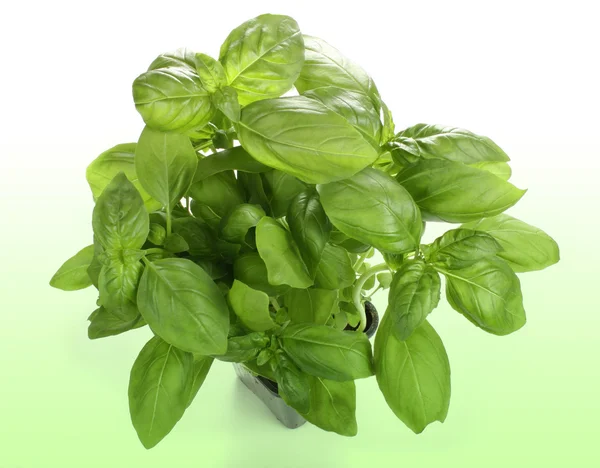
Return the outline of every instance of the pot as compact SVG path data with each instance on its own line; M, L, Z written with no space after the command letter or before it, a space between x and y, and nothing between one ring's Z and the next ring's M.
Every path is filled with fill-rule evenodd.
M285 403L278 393L278 386L276 382L256 374L251 371L241 363L234 363L234 368L238 377L246 387L250 390L263 402L282 424L291 429L297 428L304 424L306 421L297 411ZM379 316L375 307L372 303L367 301L365 304L365 309L367 321L364 332L370 339L375 332L379 323ZM355 330L357 329L347 326L345 330Z

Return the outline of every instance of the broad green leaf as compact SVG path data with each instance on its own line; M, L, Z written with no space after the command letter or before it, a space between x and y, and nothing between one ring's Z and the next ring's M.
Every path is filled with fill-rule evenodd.
M523 272L539 270L543 269L558 262L560 258L559 248L556 242L542 230L506 214L502 214L494 217L479 220L463 225L462 227L488 233L502 246L503 250L496 254L505 260L515 272Z
M244 325L251 330L260 332L268 330L275 326L269 312L269 296L265 293L261 291L253 289L238 280L234 280L233 284L228 294L228 300L233 310Z
M306 413L310 411L310 394L311 390L310 381L310 376L301 372L299 368L290 360L286 354L280 351L276 356L277 365L275 370L278 386L278 393L286 403L301 413Z
M238 101L238 97L236 92L232 87L227 86L223 88L215 91L211 98L214 106L226 117L236 124L239 120L241 110Z
M246 237L250 229L256 226L261 219L266 215L264 211L259 205L241 204L235 207L230 213L221 220L220 227L221 237L228 242L242 244L246 244Z
M392 112L382 100L381 102L383 117L383 128L382 128L380 144L384 145L390 141L393 137L395 133L395 124L393 118Z
M504 151L497 146L493 141L486 137L476 135L469 131L458 128L435 125L419 124L397 133L391 143L392 155L399 164L409 163L421 158L426 159L444 159L469 164L485 161L506 162L509 158Z
M135 158L135 166L140 182L144 188L152 197L160 202L170 212L187 191L192 182L197 164L197 157L188 137L174 133L163 133L147 127L141 133L136 149Z
M187 259L169 258L146 264L138 289L137 301L140 312L153 331L167 342L185 351L203 355L222 354L227 350L227 336L229 325L229 310L220 290L206 272L199 266Z
M285 302L288 312L290 320L295 323L310 323L318 325L325 325L329 319L338 309L338 290L317 289L310 288L308 289L291 289L285 296Z
M50 286L66 291L71 291L83 289L92 285L92 280L88 274L87 270L92 262L94 255L94 246L90 245L82 249L76 254L67 260L57 271L50 280Z
M362 133L367 140L371 142L374 146L378 146L381 138L382 126L379 115L379 108L374 104L373 100L361 92L352 91L333 86L324 86L307 91L302 95L318 101L334 112L345 118L350 124Z
M470 164L470 166L479 169L485 170L506 181L510 179L512 172L511 168L507 162L484 161L474 164Z
M123 172L119 172L113 179L98 198L94 208L92 220L94 235L105 249L138 249L142 247L146 240L149 230L149 217L139 193Z
M127 177L133 184L140 194L148 211L150 212L161 208L161 204L152 198L143 188L136 173L134 162L136 143L126 143L117 145L102 153L87 167L86 174L86 178L93 194L94 200L98 198L109 183L120 172L124 172Z
M90 322L88 329L88 337L92 340L120 334L146 325L146 323L143 319L140 314L130 320L124 320L117 315L112 311L101 306L92 313L88 319Z
M347 287L353 284L356 279L356 275L349 256L347 252L341 247L329 244L326 244L315 276L315 286L319 288L335 290Z
M376 106L378 115L381 100L375 84L368 74L357 64L346 58L336 49L321 39L311 36L304 35L305 53L305 63L299 76L294 85L301 94L314 89L326 86L332 86L345 90L359 92L370 98Z
M397 338L403 341L407 340L416 329L424 322L426 318L439 303L441 286L439 275L433 268L422 261L413 260L405 263L394 274L390 288L386 316L389 316L390 324Z
M303 39L296 21L287 16L266 14L252 19L240 25L231 32L221 47L219 60L224 66L229 85L238 91L240 104L245 105L263 99L278 97L290 89L298 76L304 61L304 50Z
M192 354L180 350L155 336L143 348L132 367L128 391L130 412L133 425L137 432L139 438L145 448L149 449L155 446L168 434L183 415L188 405L193 375L193 358Z
M400 172L397 179L409 192L421 210L424 219L433 220L440 220L453 223L459 223L497 215L517 203L526 191L518 188L487 171L467 166L463 164L447 160L431 159L433 160L422 160Z
M188 245L190 255L210 258L215 256L215 240L213 235L208 226L202 220L191 217L173 219L172 229L174 233L182 237Z
M236 170L242 172L257 173L269 171L271 168L262 164L250 156L243 147L240 146L229 149L204 157L199 160L196 172L194 178L194 183L208 178L215 174L226 171Z
M317 186L321 202L330 220L337 229L352 238L386 252L402 253L414 250L419 243L422 231L421 215L418 208L407 191L390 176L376 169L368 168L350 178L340 181Z
M495 257L489 257L463 269L446 270L436 267L439 272L444 274L446 278L446 294L450 305L477 326L490 333L497 335L507 335L521 328L525 324L526 319L519 279L508 264L502 259Z
M264 164L292 175L308 183L324 183L344 179L353 175L373 163L379 155L379 150L375 148L365 139L363 135L344 118L317 101L303 96L293 96L256 102L243 109L238 131L238 138L246 150L256 159Z
M197 54L189 49L185 48L179 48L177 50L159 55L151 64L148 69L149 71L164 68L174 67L177 68L186 68L190 70L196 70L197 60Z
M151 222L149 228L148 241L153 244L159 246L163 245L166 239L166 229L160 224Z
M274 354L272 350L268 348L264 348L266 349L261 350L256 359L256 362L258 366L267 366L274 356Z
M378 384L388 405L397 417L415 433L420 433L431 423L435 421L444 422L448 412L451 390L449 361L441 339L430 324L425 320L406 341L399 341L393 333L393 326L390 315L386 314L381 323L375 339L375 371Z
M260 205L267 214L271 214L271 208L265 189L263 180L260 173L248 173L238 172L238 182L243 189L248 203L253 204Z
M452 269L466 267L484 258L491 257L502 251L502 246L490 235L484 232L470 229L459 228L448 231L438 238L429 246L424 246L424 251L429 262L434 263L438 263L445 267Z
M205 54L197 53L194 57L194 61L195 69L199 76L203 87L210 93L215 93L220 88L224 87L227 83L227 79L225 71L220 62Z
M110 311L111 313L125 322L131 322L139 316L139 312L136 303L136 297L143 268L140 258L144 254L137 251L119 251L108 251L107 259L102 266L99 276L98 284L100 304Z
M328 219L316 193L309 191L303 191L296 196L292 201L287 212L287 219L292 237L298 246L302 257L311 277L315 277L325 247L329 239L332 227Z
M186 67L168 67L149 70L136 78L133 83L133 97L136 108L142 117L147 126L159 131L168 132L175 131L181 133L204 126L210 121L214 114L214 108L212 104L209 91L204 87L201 79L196 70Z
M373 368L371 344L365 334L358 332L342 331L323 325L301 324L291 324L282 331L281 342L283 349L303 372L322 378L339 381L352 380L373 375Z
M297 195L307 189L307 185L296 178L284 172L276 170L272 170L261 174L264 190L274 218L279 218L285 216L292 201Z
M226 353L214 356L219 360L227 362L245 362L255 359L261 350L267 346L269 342L269 338L264 333L256 332L252 332L242 336L235 336L228 339L227 344L227 349Z
M236 258L233 266L234 274L234 278L246 284L252 288L262 291L271 296L276 297L286 293L290 287L286 285L272 285L268 280L267 268L263 260L258 253L254 252L243 254Z
M272 381L276 382L276 377L273 372L270 366L258 366L255 359L250 361L243 362L243 366L247 368L251 373L262 376Z
M195 216L202 219L214 230L218 229L221 219L231 212L235 206L244 203L244 198L241 190L232 171L218 173L210 177L194 183L189 190L189 194L193 199L191 209Z
M96 237L94 235L94 254L91 263L87 269L87 273L93 285L98 289L99 283L99 276L103 265L100 259L103 255L104 249Z
M391 273L389 272L384 272L376 275L377 280L379 283L382 289L386 289L390 287L392 282L393 277Z
M190 246L186 241L179 233L173 233L165 239L164 248L168 251L172 253L179 253L184 252L189 250ZM178 218L181 219L186 219L184 218Z
M351 380L342 382L335 381L313 376L307 376L309 380L310 390L310 408L308 412L299 411L302 416L309 422L326 431L335 432L344 436L355 436L357 433L357 425L355 413L356 409L356 389L354 381Z
M333 244L341 247L350 253L357 254L363 253L368 251L372 247L369 245L361 242L348 236L340 231L333 227L331 232L329 241Z
M188 398L187 407L189 407L193 401L205 380L214 360L212 357L195 355L192 367L192 379Z
M310 276L306 266L303 261L290 233L280 224L272 218L266 217L261 219L256 228L256 242L258 251L266 266L268 274L268 280L271 285L287 285L297 288L306 288L312 285L313 281Z

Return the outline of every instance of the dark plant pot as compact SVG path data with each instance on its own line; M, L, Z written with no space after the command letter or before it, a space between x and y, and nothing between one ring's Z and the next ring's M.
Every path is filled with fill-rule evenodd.
M239 378L244 384L249 389L263 402L282 424L289 428L293 429L302 426L306 421L297 411L285 403L278 393L278 386L276 382L253 373L241 363L234 363L234 368ZM365 310L367 319L367 323L364 331L370 339L375 332L379 323L379 315L374 305L370 302L365 302ZM346 330L356 330L356 328L346 327Z

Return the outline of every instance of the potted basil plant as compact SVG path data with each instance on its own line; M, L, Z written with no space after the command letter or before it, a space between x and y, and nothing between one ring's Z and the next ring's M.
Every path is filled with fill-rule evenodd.
M542 269L559 261L558 245L543 231L504 213L526 193L510 183L509 156L490 139L458 128L420 124L397 132L389 110L369 74L323 40L302 34L296 22L288 16L261 15L235 28L224 41L217 59L185 49L161 55L133 83L133 101L146 126L136 142L116 145L91 161L86 174L96 204L92 213L93 242L61 265L49 284L59 289L76 290L93 285L98 289L97 307L89 317L89 338L97 339L148 326L154 335L134 361L128 388L131 419L143 446L152 448L170 432L194 399L215 360L235 363L246 383L271 383L271 396L294 411L280 416L291 427L306 420L325 430L351 437L357 433L355 380L375 376L389 408L416 434L433 421L445 421L450 397L450 366L442 341L427 319L440 301L442 276L449 305L482 331L503 336L519 330L526 322L518 273ZM376 290L388 290L388 304L372 345L364 331L368 323L364 304ZM426 221L453 223L449 230L429 244L421 241Z

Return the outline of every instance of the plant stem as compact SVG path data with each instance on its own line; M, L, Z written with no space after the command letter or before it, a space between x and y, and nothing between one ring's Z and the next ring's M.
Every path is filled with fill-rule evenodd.
M270 299L271 306L272 305L276 312L277 311L280 309L280 306L276 298L272 297Z
M358 331L362 332L365 328L366 324L366 316L365 309L361 301L361 292L364 285L369 278L378 273L384 271L389 270L389 266L385 263L381 263L370 268L363 274L359 277L354 286L353 293L353 301L355 306L360 314L360 322L358 326Z
M167 207L166 220L166 229L167 237L171 235L172 231L172 226L171 211L170 207Z
M367 251L363 252L359 257L353 267L354 270L356 270L362 266L366 259L368 255L370 255L373 250L373 247L370 247Z
M165 251L165 249L159 248L148 248L150 249L145 249L144 251L146 255L151 254L163 254Z

